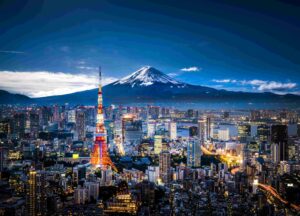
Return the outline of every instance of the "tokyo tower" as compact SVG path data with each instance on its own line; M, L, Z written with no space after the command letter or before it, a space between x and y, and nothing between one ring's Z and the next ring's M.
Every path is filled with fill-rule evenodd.
M117 169L111 160L111 159L108 153L108 149L106 141L106 130L104 125L103 104L102 90L101 79L101 67L99 67L99 79L98 100L98 104L97 111L96 124L95 139L93 149L91 155L91 163L94 167L98 167L101 169L105 170L109 165L113 170L117 171Z

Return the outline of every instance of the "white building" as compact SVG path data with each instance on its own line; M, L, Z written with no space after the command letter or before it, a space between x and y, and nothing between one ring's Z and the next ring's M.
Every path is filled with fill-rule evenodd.
M218 139L222 141L228 141L230 138L229 129L227 128L225 129L219 129L218 132Z
M177 126L176 122L170 122L169 127L169 135L171 140L176 140L177 138Z
M74 192L74 203L77 204L85 204L86 201L88 201L88 189L79 187L80 188L75 189Z
M97 200L99 195L99 182L86 182L85 181L84 186L88 191L88 199L90 200L92 199Z
M280 162L280 158L279 145L275 143L274 142L271 146L271 155L272 159L271 157L273 163L277 163L276 164Z
M146 173L148 177L148 181L150 182L157 183L159 176L159 166L148 166L148 170L147 168Z
M155 121L153 121L149 120L147 124L147 136L149 137L153 137L155 133L156 128L156 124Z
M68 122L71 123L75 123L76 121L76 111L74 110L69 110L68 113Z

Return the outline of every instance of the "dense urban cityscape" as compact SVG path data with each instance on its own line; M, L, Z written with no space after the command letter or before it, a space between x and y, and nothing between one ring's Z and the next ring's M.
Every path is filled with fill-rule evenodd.
M101 72L98 93L98 106L72 106L68 105L36 106L22 106L2 105L0 115L0 133L1 143L0 154L1 182L0 215L205 215L297 215L300 210L300 132L299 115L298 111L280 110L179 110L175 108L154 106L141 107L114 105L103 107L102 99Z
M242 1L230 0L54 0L0 0L0 216L234 216L300 216L300 1L295 0Z

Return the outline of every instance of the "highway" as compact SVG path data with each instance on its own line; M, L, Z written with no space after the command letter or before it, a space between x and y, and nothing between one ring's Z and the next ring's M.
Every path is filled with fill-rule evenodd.
M294 210L299 211L300 211L300 207L299 205L291 204L286 200L282 198L279 194L276 189L269 185L258 183L258 186L262 189L270 193L270 195L271 195L283 204L286 205L291 206ZM201 151L202 149L203 154L208 155L219 156L221 160L228 163L229 164L234 161L237 163L241 161L241 158L238 156L234 156L227 154L218 154L214 152L209 151L208 149L203 146L201 146ZM231 174L233 174L233 175L240 170L240 167L236 167L231 170Z
M290 205L291 207L297 211L300 211L300 207L299 205L291 204L280 196L275 188L272 187L272 186L259 183L258 182L258 186L262 189L270 193L271 195L282 203L286 205Z

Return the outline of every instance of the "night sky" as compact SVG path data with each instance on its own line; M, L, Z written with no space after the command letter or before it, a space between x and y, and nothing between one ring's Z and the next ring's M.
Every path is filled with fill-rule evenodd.
M96 87L97 66L102 65L105 84L129 74L146 65L151 65L178 80L194 84L239 91L268 91L282 94L287 93L300 94L300 2L294 1L152 1L138 0L134 1L68 0L0 0L0 89L21 93L34 97L67 93Z

